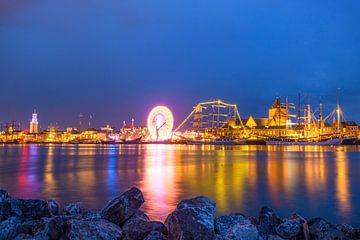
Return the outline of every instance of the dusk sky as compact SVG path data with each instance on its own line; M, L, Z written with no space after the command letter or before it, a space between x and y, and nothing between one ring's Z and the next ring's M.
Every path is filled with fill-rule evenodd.
M0 122L17 120L26 128L32 112L36 108L43 128L50 123L59 123L61 128L77 125L79 112L87 116L92 113L94 126L101 126L107 123L119 128L123 120L129 121L133 116L139 124L144 124L151 108L159 104L165 105L172 109L177 124L183 120L197 102L217 98L237 104L242 116L267 116L267 110L276 96L288 96L296 102L298 91L302 92L304 98L308 93L315 108L321 95L328 112L335 105L336 91L340 87L340 98L347 120L360 120L360 0L281 1L275 0L169 0L60 0L0 0L0 87L1 91Z

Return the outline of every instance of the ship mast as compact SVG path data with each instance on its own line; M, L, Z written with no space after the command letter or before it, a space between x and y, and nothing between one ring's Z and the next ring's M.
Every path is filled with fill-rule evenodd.
M323 132L323 112L322 114L323 108L322 100L320 97L319 110L319 126L320 132L319 130L320 138Z
M337 120L337 133L340 134L340 114L341 112L339 102L339 89L340 91L339 87L337 92L336 99L336 104Z
M310 102L310 98L308 95L308 99L307 112L307 119L308 131L312 130L311 129L311 109Z

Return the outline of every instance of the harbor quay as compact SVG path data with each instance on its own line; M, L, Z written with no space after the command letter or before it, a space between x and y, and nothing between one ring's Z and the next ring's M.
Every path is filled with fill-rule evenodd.
M31 120L26 129L21 129L15 121L1 125L0 143L58 143L81 144L153 144L157 143L168 144L202 144L225 145L258 144L281 145L338 145L343 144L350 145L359 143L360 128L355 121L344 121L343 112L338 102L334 109L328 113L324 113L322 101L315 108L309 104L300 105L300 99L297 107L286 98L283 102L278 96L269 107L267 116L260 118L252 116L242 117L236 104L228 103L221 100L212 100L196 104L191 112L178 126L174 125L174 117L172 111L165 106L157 106L149 112L146 126L136 125L133 117L130 123L124 121L119 129L107 124L103 127L97 128L91 127L91 114L88 125L84 127L82 114L80 114L79 126L66 128L66 130L61 130L55 125L51 125L44 129L40 128L37 111L33 112Z

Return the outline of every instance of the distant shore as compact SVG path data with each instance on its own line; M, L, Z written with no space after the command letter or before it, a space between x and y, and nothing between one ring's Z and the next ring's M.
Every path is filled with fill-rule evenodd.
M214 239L218 240L233 239L244 239L253 240L270 239L274 240L287 239L360 239L360 229L346 224L335 225L320 217L306 219L295 213L285 218L281 218L271 209L267 207L262 207L257 217L251 217L238 213L215 217L216 203L207 197L202 196L180 201L175 210L168 215L164 223L157 221L151 221L147 215L139 209L144 202L143 193L137 188L133 187L107 203L101 211L94 211L83 208L81 203L70 204L62 208L55 200L13 199L6 190L0 190L0 239L125 239L129 240L144 239L148 240L199 239Z

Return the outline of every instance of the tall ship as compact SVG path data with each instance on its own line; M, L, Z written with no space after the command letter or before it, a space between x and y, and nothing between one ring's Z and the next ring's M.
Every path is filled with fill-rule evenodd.
M186 131L182 132L179 137L186 140L186 143L192 145L241 145L245 144L288 145L330 145L353 144L358 140L359 132L359 128L355 122L351 122L345 121L338 100L334 109L327 115L323 114L323 105L321 99L318 106L312 108L309 97L306 104L302 104L301 99L301 95L299 94L297 106L286 98L284 102L277 96L268 111L268 116L264 118L258 118L251 116L244 118L241 117L236 104L227 103L221 100L213 100L197 104L185 120L175 129L174 133L176 137L179 129L187 124Z
M279 131L277 136L269 136L266 140L266 145L313 145L332 146L344 144L354 144L358 139L356 131L352 135L351 131L351 127L358 127L354 122L350 122L340 121L343 114L339 104L338 98L337 96L336 107L326 116L323 115L323 105L321 99L317 110L312 110L309 99L307 104L302 109L299 93L298 102L298 111L297 115L289 113L289 109L292 109L294 105L287 102L283 104L278 97L273 106L279 116ZM297 122L294 123L291 119L297 117ZM333 120L331 125L328 122L329 118ZM285 128L280 128L280 125L284 125L285 122Z

